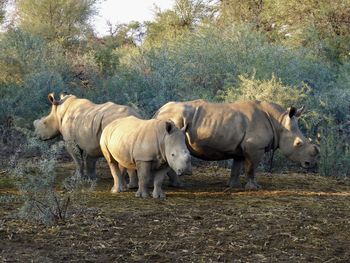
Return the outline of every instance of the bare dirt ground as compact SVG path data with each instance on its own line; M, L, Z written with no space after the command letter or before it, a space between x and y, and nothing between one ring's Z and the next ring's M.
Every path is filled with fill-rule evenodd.
M258 180L264 190L254 192L242 191L225 191L229 173L228 169L209 167L196 167L193 175L181 178L188 185L182 189L165 187L167 198L164 202L149 198L145 200L134 197L134 191L114 195L109 192L112 185L112 180L107 169L98 170L105 176L98 181L97 188L79 203L81 209L74 211L65 223L53 226L46 226L42 224L19 219L14 216L21 204L17 201L5 201L18 194L4 173L0 175L0 194L3 198L0 204L0 262L350 262L350 180L327 178L312 174L289 173L268 175L259 173ZM72 165L62 164L58 171L68 176L72 171Z

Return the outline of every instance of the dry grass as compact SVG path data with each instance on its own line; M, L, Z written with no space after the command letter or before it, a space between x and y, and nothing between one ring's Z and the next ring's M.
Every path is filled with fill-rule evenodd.
M1 203L0 216L0 262L7 262L197 262L350 262L350 180L340 180L309 174L297 174L293 173L268 175L260 174L258 180L265 189L257 192L237 191L225 191L229 170L210 167L200 167L194 170L194 175L182 179L188 185L183 189L166 188L167 201L160 201L151 199L143 200L134 197L134 191L113 195L108 192L113 183L107 170L104 166L100 171L104 177L99 180L97 189L89 195L87 201L88 205L85 209L73 211L72 217L65 224L49 227L36 223L24 221L11 217L21 204L15 201ZM17 194L6 179L6 184L0 186L0 194L9 196ZM71 173L72 166L62 165L58 172L64 174Z

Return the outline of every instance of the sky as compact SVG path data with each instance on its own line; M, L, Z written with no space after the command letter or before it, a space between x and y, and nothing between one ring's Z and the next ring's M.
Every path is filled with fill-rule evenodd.
M114 25L118 23L127 23L133 21L140 21L140 22L153 20L154 14L155 5L162 10L170 9L174 5L174 0L107 0L102 2L98 5L99 9L99 15L94 18L93 24L96 31L99 35L106 35L108 27L106 22L109 21Z

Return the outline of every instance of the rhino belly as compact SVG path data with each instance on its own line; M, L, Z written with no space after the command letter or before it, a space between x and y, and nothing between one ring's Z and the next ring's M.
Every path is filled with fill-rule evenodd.
M86 154L92 157L100 157L102 156L102 152L99 143L98 143L96 138L90 138L90 140L85 138L86 139L80 139L78 143L79 148L83 150Z
M191 155L192 155L203 160L210 161L215 161L229 159L242 156L243 152L239 149L232 149L234 150L229 149L225 149L211 146L207 146L195 144L191 144L188 148L189 148Z
M119 164L120 165L128 169L136 169L136 165L132 156L129 150L131 150L127 147L125 147L125 144L120 146L116 144L112 144L114 145L109 145L108 148L115 161L117 161Z

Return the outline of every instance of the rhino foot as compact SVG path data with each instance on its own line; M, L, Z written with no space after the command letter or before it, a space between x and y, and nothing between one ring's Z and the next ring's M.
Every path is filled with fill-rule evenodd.
M242 187L242 185L238 179L238 181L236 180L229 180L228 185L230 188L236 188L241 189Z
M136 197L140 197L145 198L149 197L149 194L148 193L144 191L140 191L138 190L135 195Z
M166 198L166 196L164 192L162 191L153 191L152 195L154 199L155 198L159 198L161 200L165 200Z
M261 189L261 186L255 182L250 181L249 180L245 186L245 189L248 190L256 190Z
M111 189L111 193L113 193L113 194L127 191L128 190L124 187L117 187L113 186Z
M127 186L130 189L134 189L138 188L138 178L135 172L131 171L128 170L129 180L129 182Z

